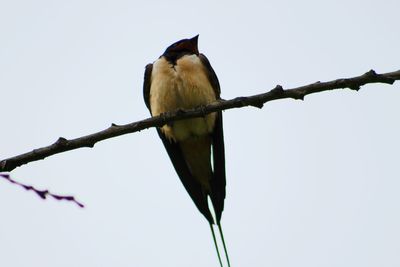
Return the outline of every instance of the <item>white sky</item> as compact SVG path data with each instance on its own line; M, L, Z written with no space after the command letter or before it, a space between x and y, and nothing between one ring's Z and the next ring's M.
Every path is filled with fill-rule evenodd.
M143 66L153 61L174 41L200 34L199 47L209 58L220 80L223 99L265 92L278 84L288 88L315 82L359 75L373 68L379 73L400 69L399 1L389 1L236 1L0 1L0 88L1 105L0 158L10 157L52 143L60 136L73 138L104 129L112 123L123 124L149 117L142 98ZM244 108L224 112L227 178L227 197L222 221L233 266L315 267L346 266L400 266L400 172L399 168L400 144L399 114L400 82L392 86L378 84L365 86L361 91L334 91L306 97L305 101L282 100L269 103L262 109ZM151 129L99 143L92 149L79 149L20 167L11 173L14 179L57 193L74 195L88 207L80 209L71 203L40 199L31 193L0 179L0 266L15 267L37 266L48 267L84 266L88 267L163 266L218 266L207 222L197 210L181 184L155 131Z

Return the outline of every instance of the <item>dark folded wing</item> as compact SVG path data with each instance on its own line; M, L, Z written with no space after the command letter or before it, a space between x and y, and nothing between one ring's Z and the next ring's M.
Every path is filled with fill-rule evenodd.
M222 110L217 113L216 121L212 135L213 157L213 178L211 182L212 191L211 196L212 201L216 215L216 220L218 224L220 220L224 206L224 201L226 194L225 188L226 186L225 161L224 144L223 129ZM216 74L206 56L200 53L199 57L206 68L208 77L216 95L216 99L220 99L220 85Z
M192 175L187 165L180 147L179 148L179 144L174 142L167 139L159 128L156 129L166 149L168 154L179 177L182 183L192 199L199 210L206 218L212 225L213 219L208 206L207 200L207 196L203 192L201 185L197 181Z
M224 201L226 194L225 188L226 186L225 161L224 145L223 128L222 112L220 110L217 115L215 127L212 135L213 167L213 178L211 181L212 193L211 197L216 215L216 220L218 224L221 218L222 212L224 208Z
M144 103L145 101L146 106L149 110L151 113L150 104L150 94L151 80L151 76L152 72L153 64L147 64L145 68L144 78L143 91Z
M207 73L208 78L213 88L217 99L220 99L220 85L217 76L210 63L206 56L202 54L200 54L199 57L204 66L206 67Z

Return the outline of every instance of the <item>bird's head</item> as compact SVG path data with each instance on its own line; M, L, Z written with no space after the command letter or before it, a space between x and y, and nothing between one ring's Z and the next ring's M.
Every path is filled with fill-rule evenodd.
M174 43L168 47L165 51L162 56L166 57L168 60L174 63L181 57L185 55L193 55L191 54L199 55L198 46L198 39L199 35L197 35L192 38L188 39L183 39Z

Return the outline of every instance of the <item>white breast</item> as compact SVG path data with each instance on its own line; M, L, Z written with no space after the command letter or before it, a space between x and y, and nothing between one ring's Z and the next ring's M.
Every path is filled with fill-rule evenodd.
M152 72L150 94L150 104L152 116L156 116L163 113L180 109L189 109L210 103L216 101L216 96L207 76L203 65L197 55L191 55L180 58L174 67L163 57L154 62ZM165 135L169 138L177 141L184 140L192 136L202 136L211 132L214 126L215 120L215 113L207 115L205 118L197 118L174 122L172 125L165 125L162 129Z

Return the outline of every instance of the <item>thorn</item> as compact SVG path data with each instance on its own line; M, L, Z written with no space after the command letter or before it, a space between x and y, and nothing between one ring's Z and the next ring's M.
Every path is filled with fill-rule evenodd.
M264 104L265 103L259 102L261 103L257 103L253 104L253 106L258 108L261 109L263 108Z
M364 75L370 78L374 78L378 81L382 83L393 84L395 81L395 79L388 77L384 77L386 76L378 74L373 70L371 68L371 70L365 73Z
M358 85L353 85L355 86L350 86L348 87L352 90L359 91L360 90L360 86Z
M371 77L373 77L377 76L377 73L372 69L370 70L363 75L365 75Z
M57 141L55 143L56 145L65 146L67 143L67 139L63 137L59 137Z
M111 123L111 127L118 127L118 125L114 123Z
M95 142L92 142L88 143L86 147L93 148L95 144Z
M277 94L282 94L284 91L283 87L280 85L276 85L276 87L270 91Z

